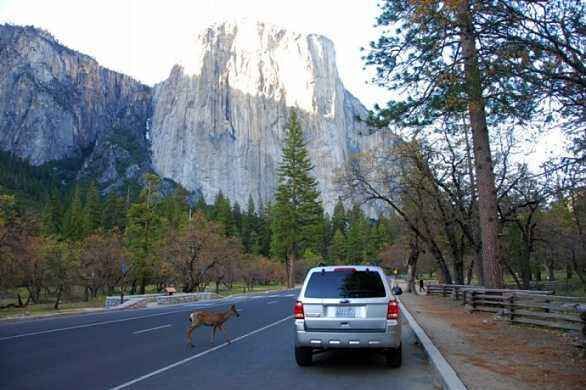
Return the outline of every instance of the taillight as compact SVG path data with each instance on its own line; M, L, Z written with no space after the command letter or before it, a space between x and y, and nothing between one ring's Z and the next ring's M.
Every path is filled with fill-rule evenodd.
M398 319L400 311L398 302L396 300L392 300L388 302L387 319Z
M302 302L298 301L297 301L294 307L294 315L296 319L304 319L304 311Z

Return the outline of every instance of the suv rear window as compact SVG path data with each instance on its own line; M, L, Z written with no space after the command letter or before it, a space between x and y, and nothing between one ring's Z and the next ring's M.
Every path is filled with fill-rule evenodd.
M386 293L379 273L374 271L367 271L346 270L342 271L336 271L314 272L311 276L308 282L305 293L305 297L312 298L368 298L385 297Z

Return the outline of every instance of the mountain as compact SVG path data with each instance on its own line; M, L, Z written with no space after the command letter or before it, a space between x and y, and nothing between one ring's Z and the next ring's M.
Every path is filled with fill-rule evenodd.
M342 173L353 154L368 149L383 140L372 132L360 118L366 118L368 111L343 85L338 74L333 43L323 36L298 34L269 24L251 21L237 21L213 25L197 36L191 49L183 53L183 60L173 68L168 79L155 86L153 97L153 114L151 134L153 167L158 174L171 179L191 190L199 190L209 202L220 190L231 199L245 205L250 194L257 203L271 201L277 185L276 169L280 160L285 128L292 109L296 110L306 137L307 145L326 210L331 211L340 194L335 181L336 175Z
M79 167L79 177L90 177L98 180L103 188L120 186L123 179L140 177L142 171L150 167L148 148L144 135L146 131L146 121L151 111L151 89L127 76L102 67L92 58L65 47L47 32L36 28L5 25L0 25L0 148L28 161L34 165L42 165L51 161L76 158L84 164Z
M393 137L373 132L363 121L368 111L343 85L338 74L333 43L323 36L290 32L272 25L253 21L216 23L199 34L166 79L151 89L129 77L101 67L94 59L64 47L46 32L30 27L0 26L0 148L27 160L34 165L75 157L81 160L77 178L96 178L104 191L121 189L126 181L138 179L146 171L152 169L161 176L203 195L209 203L220 190L233 201L246 204L250 194L257 204L271 202L277 183L277 172L286 127L291 110L296 110L303 128L326 210L331 211L340 194L335 178L344 172L352 156L395 141Z

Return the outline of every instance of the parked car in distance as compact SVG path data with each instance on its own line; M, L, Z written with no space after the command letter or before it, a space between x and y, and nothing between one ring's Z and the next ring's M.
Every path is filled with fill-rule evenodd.
M294 308L295 324L295 357L298 365L307 366L312 364L314 352L330 349L368 349L384 353L388 367L397 367L401 366L401 329L400 310L395 295L401 294L400 289L392 289L382 268L375 266L328 266L312 268L307 275Z

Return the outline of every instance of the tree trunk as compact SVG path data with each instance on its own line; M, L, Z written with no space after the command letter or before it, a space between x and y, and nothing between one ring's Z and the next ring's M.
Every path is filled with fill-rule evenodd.
M483 264L483 272L486 286L490 288L503 288L503 274L498 239L497 197L486 117L485 105L482 93L482 86L477 56L477 50L475 42L475 35L470 8L469 0L461 0L458 5L458 18L460 26L460 39L464 61L464 66L468 99L468 109L472 133L475 161L475 168L478 190L479 218L482 244Z
M417 263L419 255L419 251L418 240L416 236L410 243L410 254L408 260L408 283L407 292L412 293L416 292Z
M141 279L140 285L140 289L139 293L141 294L145 294L146 292L146 278L143 276Z
M520 273L522 284L522 289L529 289L531 280L530 250L525 244L523 252L520 259ZM527 242L524 234L524 239L525 243Z
M566 279L567 281L571 280L573 276L573 272L571 267L570 264L566 264Z
M464 119L464 128L466 144L466 154L468 169L468 173L470 178L472 203L471 208L473 213L470 220L475 222L470 224L472 230L471 234L474 241L472 245L474 249L474 257L469 270L467 283L471 285L472 279L472 271L475 271L479 285L484 286L484 274L483 270L481 240L479 232L479 227L477 221L479 211L478 208L476 184L476 181L474 173L473 160L471 154L471 149L469 137L469 126Z
M63 286L60 286L57 291L57 295L56 300L54 305L54 309L57 310L58 310L62 294L63 290Z
M295 268L294 264L296 255L294 253L290 258L288 264L288 280L287 284L288 288L294 288L295 284L295 276L294 274Z

